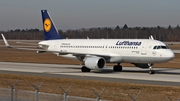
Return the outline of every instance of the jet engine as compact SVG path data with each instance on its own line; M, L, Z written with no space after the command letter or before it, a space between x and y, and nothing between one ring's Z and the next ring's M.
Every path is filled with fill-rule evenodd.
M149 68L149 64L147 63L133 63L136 67L145 68Z
M106 62L104 58L100 57L87 57L84 62L86 67L90 69L101 69L105 66Z

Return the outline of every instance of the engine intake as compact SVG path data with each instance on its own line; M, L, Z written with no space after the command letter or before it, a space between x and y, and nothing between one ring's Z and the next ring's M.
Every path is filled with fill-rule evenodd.
M87 57L85 60L85 66L90 69L101 69L105 66L106 62L104 58L100 57Z

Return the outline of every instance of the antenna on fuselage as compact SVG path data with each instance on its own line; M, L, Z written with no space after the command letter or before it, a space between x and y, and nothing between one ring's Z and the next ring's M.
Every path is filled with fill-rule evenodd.
M151 34L149 38L149 39L154 40L153 36Z

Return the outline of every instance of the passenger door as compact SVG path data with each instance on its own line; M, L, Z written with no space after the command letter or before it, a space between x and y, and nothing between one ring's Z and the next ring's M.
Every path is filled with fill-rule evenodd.
M146 50L148 45L148 42L144 42L141 49L141 55L146 55L147 54Z

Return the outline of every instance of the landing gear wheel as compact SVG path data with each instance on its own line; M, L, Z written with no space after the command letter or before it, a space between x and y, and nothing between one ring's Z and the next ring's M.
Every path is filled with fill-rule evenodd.
M149 73L150 74L155 74L155 71L154 70L150 70Z
M84 65L81 69L82 72L90 72L92 70L90 69L85 66Z
M122 71L122 66L120 65L115 65L113 68L113 69L115 72L119 72Z
M150 63L148 65L150 70L149 73L150 74L154 74L156 72L154 71L152 66L154 65Z

